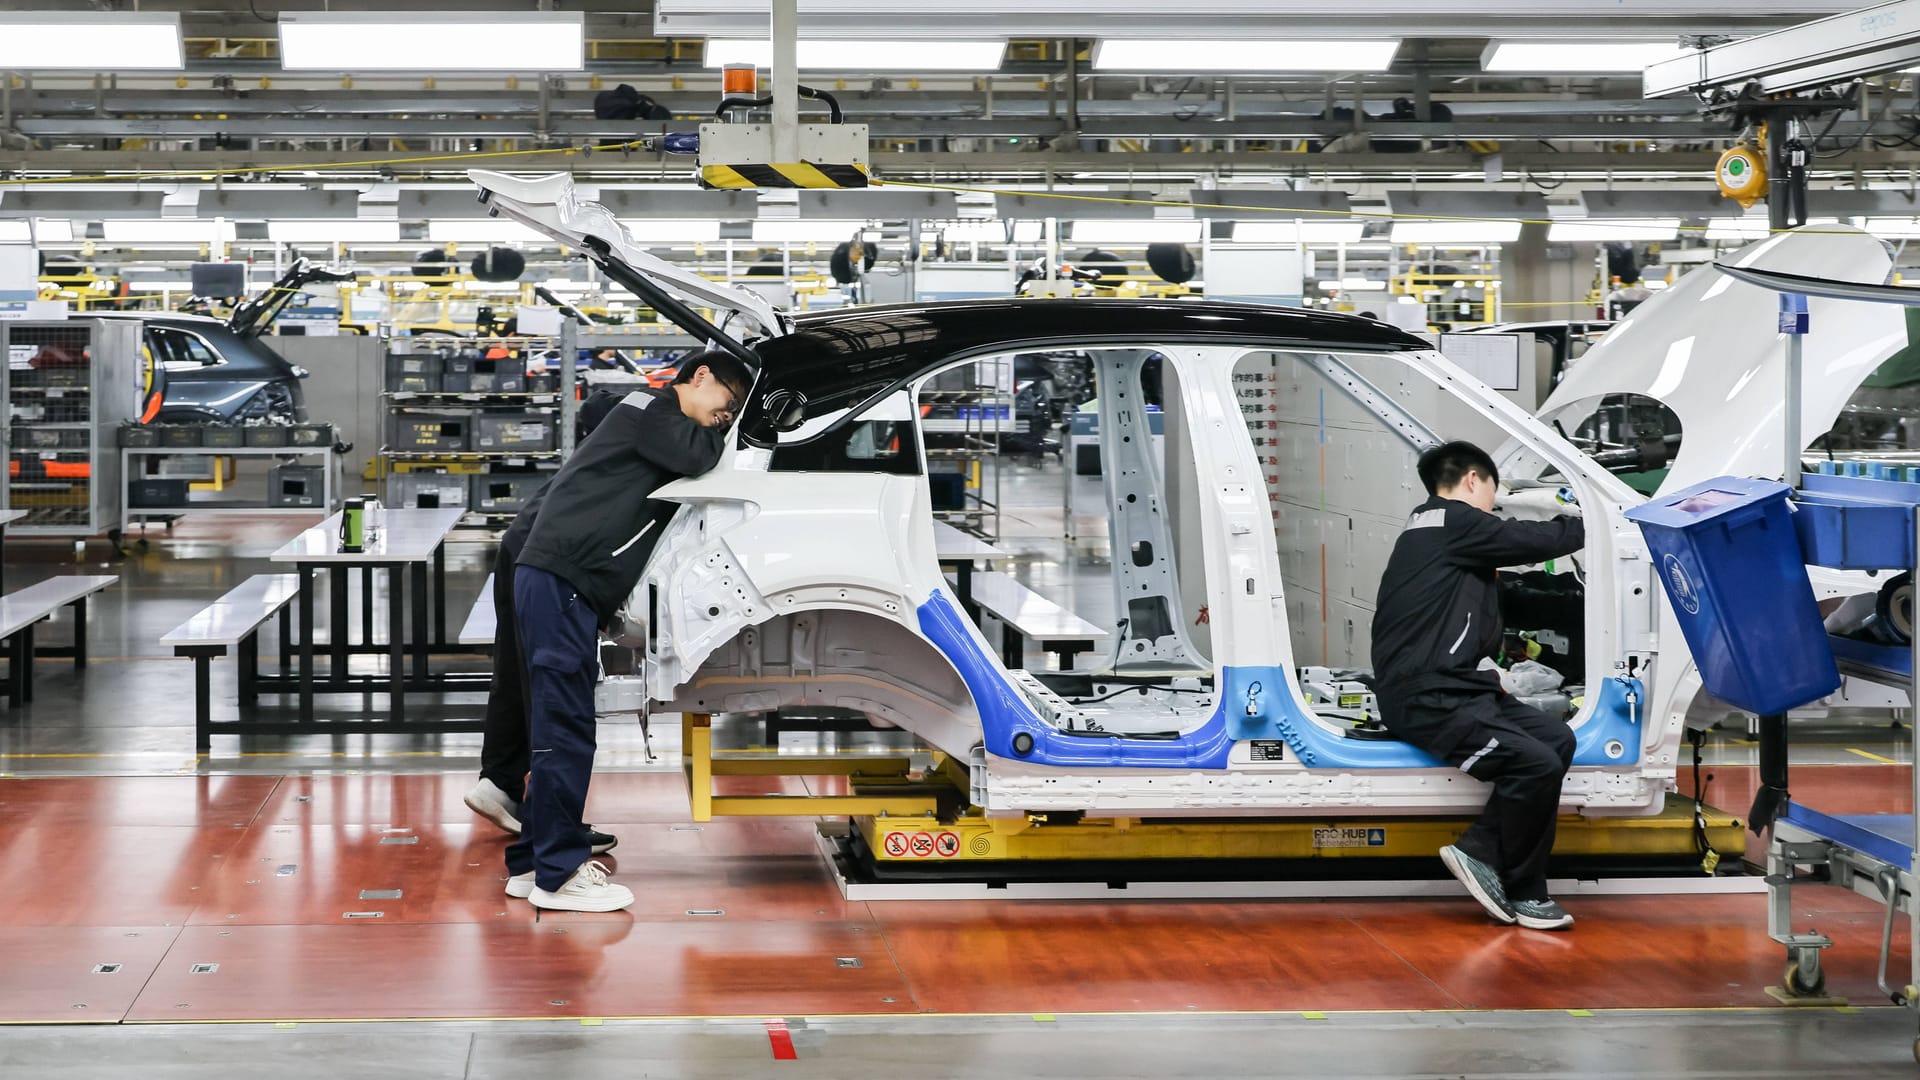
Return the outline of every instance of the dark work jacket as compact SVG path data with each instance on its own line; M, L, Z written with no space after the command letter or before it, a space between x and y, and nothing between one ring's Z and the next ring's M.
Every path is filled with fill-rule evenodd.
M540 507L553 483L551 479L539 488L516 515L502 537L501 548L505 555L504 563L509 566L515 565L537 518ZM624 397L625 392L617 393L606 390L597 390L578 406L579 439L584 440Z
M1545 522L1514 521L1490 515L1464 502L1435 496L1416 509L1396 542L1378 590L1372 637L1372 654L1383 722L1390 730L1406 720L1405 702L1414 695L1500 692L1497 672L1478 670L1481 659L1498 655L1503 633L1497 578L1497 568L1538 562L1575 553L1585 545L1581 519L1564 515Z
M672 388L631 391L578 447L547 488L517 563L542 569L567 581L588 601L603 625L611 618L639 580L654 544L679 505L651 499L652 492L673 479L705 473L719 462L725 443L725 430L704 428L682 412Z

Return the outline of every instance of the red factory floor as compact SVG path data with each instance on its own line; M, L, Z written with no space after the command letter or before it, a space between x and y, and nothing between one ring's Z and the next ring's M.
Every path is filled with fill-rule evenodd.
M621 838L608 862L639 897L629 913L545 915L501 895L503 837L460 803L471 777L444 773L295 776L64 777L0 780L0 888L11 900L0 912L0 1021L72 1022L487 1017L762 1016L909 1013L1029 1013L1767 1006L1785 961L1765 932L1762 895L1581 898L1567 902L1581 921L1571 934L1541 934L1490 925L1469 900L1156 902L844 902L812 845L812 821L731 819L691 827L678 774L612 772L596 776L589 818ZM1828 956L1830 990L1863 1005L1884 1003L1873 985L1879 909L1832 888L1800 891L1799 916L1838 941ZM1906 767L1796 766L1795 795L1835 811L1906 809ZM1717 765L1713 803L1744 812L1753 769Z

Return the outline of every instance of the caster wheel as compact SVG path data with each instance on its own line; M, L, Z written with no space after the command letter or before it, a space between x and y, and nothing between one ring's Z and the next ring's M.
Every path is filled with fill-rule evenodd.
M1798 960L1788 964L1783 975L1783 987L1791 997L1825 997L1825 987L1824 972L1815 965L1807 965L1812 968L1813 972L1810 978L1804 975L1802 965Z

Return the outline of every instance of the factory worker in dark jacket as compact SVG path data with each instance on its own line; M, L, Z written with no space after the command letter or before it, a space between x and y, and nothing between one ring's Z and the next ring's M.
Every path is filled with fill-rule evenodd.
M583 813L595 751L594 684L598 669L598 635L639 580L657 539L678 506L650 497L660 486L676 478L704 473L720 462L728 426L752 384L752 371L728 353L706 352L684 359L672 386L630 392L576 449L552 482L518 559L513 587L519 642L527 667L531 775L520 807L521 837L506 850L510 894L524 893L538 908L611 912L631 905L632 891L607 879L605 866L591 860Z
M524 796L524 780L529 768L527 705L524 662L518 647L513 593L516 564L552 481L541 486L517 514L502 537L496 556L491 583L496 628L478 781L463 800L470 809L512 835L520 834L519 805ZM578 406L577 432L580 439L587 437L623 398L626 391L597 390ZM612 848L615 838L597 832L590 842L595 855Z
M1567 515L1543 522L1512 521L1492 515L1498 490L1498 471L1488 454L1468 442L1450 442L1422 453L1417 469L1430 497L1413 512L1388 561L1378 593L1371 644L1382 723L1397 737L1493 785L1484 812L1457 843L1440 851L1449 870L1497 921L1542 930L1568 929L1574 920L1549 897L1544 870L1553 844L1561 785L1574 756L1575 738L1566 723L1516 701L1502 689L1497 672L1481 665L1499 652L1503 636L1497 569L1569 555L1585 545L1581 519Z

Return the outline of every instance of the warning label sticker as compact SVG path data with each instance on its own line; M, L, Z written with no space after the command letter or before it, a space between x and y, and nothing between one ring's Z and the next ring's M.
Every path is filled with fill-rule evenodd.
M941 858L953 858L958 854L960 846L960 838L954 832L943 832L935 839L935 851Z
M923 858L933 854L935 838L932 833L912 833L909 846L912 855L917 858Z
M1317 849L1326 848L1356 848L1385 846L1386 840L1386 830L1382 828L1345 827L1341 828L1314 828L1313 833L1313 847Z
M893 857L904 857L908 851L908 840L906 834L898 832L891 832L885 835L884 846L886 854Z

